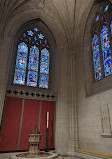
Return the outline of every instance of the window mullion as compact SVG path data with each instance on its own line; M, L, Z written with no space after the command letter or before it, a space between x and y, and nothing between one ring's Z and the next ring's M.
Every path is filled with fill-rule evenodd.
M25 85L27 85L27 82L28 70L29 59L30 53L30 44L28 44L28 53L27 60L26 73L25 81Z

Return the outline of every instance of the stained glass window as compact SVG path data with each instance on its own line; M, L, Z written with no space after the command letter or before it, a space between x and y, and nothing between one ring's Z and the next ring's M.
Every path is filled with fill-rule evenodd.
M99 15L97 15L96 20L97 22L99 19Z
M14 80L14 84L25 85L25 79L26 69L27 61L28 49L27 45L23 42L19 44L18 47L17 53L16 64L15 69Z
M36 87L37 86L37 82L38 70L39 56L39 50L35 45L31 47L30 50L29 60L28 69L27 85L27 86L31 86Z
M107 4L104 10L105 13L108 9L109 5L110 4Z
M92 45L93 59L94 67L95 81L98 81L105 77L110 76L108 75L112 74L112 61L111 44L112 36L111 38L112 32L112 19L110 23L111 24L108 24L110 20L112 13L112 5L108 0L103 2L102 2L100 6L99 7L98 12L96 14L93 25L93 29L91 33L92 33Z
M49 52L46 48L42 50L41 53L40 68L40 76L39 87L41 88L45 88L43 87L48 88L48 81L49 67Z
M98 40L98 36L95 34L92 40L92 46L93 54L94 68L95 77L95 81L99 81L98 80L102 79L101 68L100 54L99 49Z
M111 36L112 34L112 19L111 21L110 27L111 29Z
M36 32L39 31L38 28L34 28L34 29Z
M105 76L107 76L111 74L112 72L112 66L111 51L110 46L109 35L107 26L103 26L103 29L101 31L101 43L103 56L103 60L104 68Z
M28 33L28 35L33 36L34 33L30 30L31 31L27 31Z
M28 71L27 84L27 86L37 87L37 72L35 71Z
M39 87L42 88L48 88L48 75L44 74L40 74L39 83Z
M41 34L38 34L38 36L41 40L42 39L45 37Z
M102 10L102 6L101 5L100 10Z
M33 87L38 87L48 89L49 85L48 86L49 80L49 66L50 56L48 43L44 36L39 30L36 26L35 28L30 29L22 34L22 36L19 41L17 53L16 63L14 76L14 80L13 82L14 84L25 85Z

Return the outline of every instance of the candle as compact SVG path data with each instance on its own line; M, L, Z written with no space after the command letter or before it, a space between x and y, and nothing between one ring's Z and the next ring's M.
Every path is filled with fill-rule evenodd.
M47 127L48 129L49 117L49 112L47 112Z

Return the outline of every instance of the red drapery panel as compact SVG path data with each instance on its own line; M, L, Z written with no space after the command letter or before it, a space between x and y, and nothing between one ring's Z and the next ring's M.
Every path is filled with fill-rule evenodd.
M33 131L33 128L34 130L36 123L38 127L38 123L39 111L40 101L36 100L29 99L25 99L24 106L23 120L22 125L21 139L20 142L20 149L24 149L29 148L28 137L28 133L29 135L32 129Z
M40 101L36 100L29 99L25 99L17 98L7 97L3 120L2 130L1 131L0 146L0 150L17 150L18 148L21 149L28 149L29 147L28 138L28 134L34 129L36 124L38 125L39 113L40 105ZM48 142L49 148L54 148L54 116L55 102L47 101L41 101L41 111L40 128L40 132L42 135L42 141L40 145L40 148L44 149L45 148L46 140L46 134L47 116L47 112L49 112L49 135ZM23 116L22 123L20 124L21 115L23 110ZM24 99L24 105L21 104ZM19 145L20 142L20 147L16 147ZM24 110L22 109L22 106L24 107ZM19 137L20 135L20 139Z
M18 140L19 132L20 120L21 116L22 104L22 99L18 98L15 98L7 97L5 109L2 128L1 132L0 149L3 150L17 149Z
M40 101L42 102L41 105L41 121L40 128L40 132L42 135L42 141L40 145L40 148L45 148L46 140L46 134L47 118L47 112L49 112L49 132L48 143L48 147L50 148L54 148L54 116L55 102L47 101Z

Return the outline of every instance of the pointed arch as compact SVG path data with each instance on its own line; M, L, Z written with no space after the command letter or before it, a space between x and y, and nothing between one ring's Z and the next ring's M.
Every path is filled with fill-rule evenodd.
M14 84L24 85L33 87L37 87L41 88L48 89L49 85L49 67L50 55L49 48L47 40L43 34L41 33L37 27L32 27L34 28L31 28L22 33L22 35L20 39L19 39L17 55L16 62L14 78Z
M87 19L84 35L84 53L86 58L85 59L85 75L86 86L86 90L87 96L88 96L102 92L111 88L112 78L111 66L112 52L112 35L111 31L112 9L112 1L106 0L107 1L95 0L93 4ZM101 34L103 30L102 31L103 27L107 27L108 29L106 33L107 34L106 38L109 38L105 40L108 41L105 45L105 54L102 47L102 39L103 35ZM104 54L110 55L109 60L107 56L105 59L105 62L103 54L106 55ZM96 43L97 44L97 50L95 44L94 45L94 50L93 47L93 42ZM97 38L96 42L95 41L95 37L97 34ZM109 47L111 51L111 56L109 52L109 51ZM100 70L98 74L98 69ZM106 62L107 60L107 64Z
M99 68L100 72L102 73L102 76L99 77L99 73L98 76L97 74L98 78L97 80L96 73L98 71L96 67L96 56L94 56L94 50L92 50L93 52L93 61L95 61L94 64L94 69L95 81L101 80L101 79L110 75L111 73L112 75L112 57L111 50L112 48L111 43L110 41L112 40L111 33L112 32L111 27L111 19L112 9L112 5L109 0L105 2L100 3L100 5L97 12L95 17L94 20L92 28L92 36L97 33L98 37L97 43L99 47L99 51L97 51L96 55L99 54L101 64ZM97 67L99 63L97 60ZM92 46L93 44L93 38L92 40ZM93 49L93 46L92 47Z

